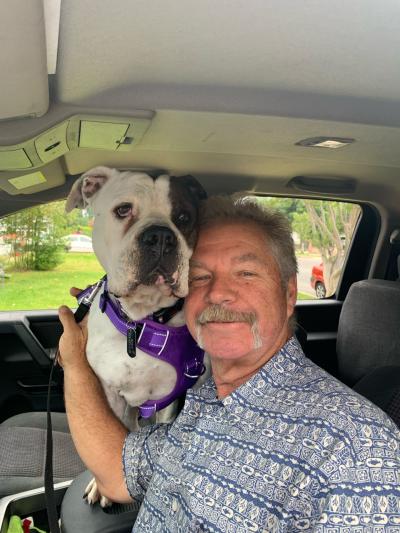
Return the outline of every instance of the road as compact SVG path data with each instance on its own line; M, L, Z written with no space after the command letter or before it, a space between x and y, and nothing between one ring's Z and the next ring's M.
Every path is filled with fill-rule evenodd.
M311 271L313 266L320 264L321 260L320 258L315 256L309 257L301 256L303 257L298 257L298 271L299 269L298 278L298 291L315 296L315 294L310 284Z

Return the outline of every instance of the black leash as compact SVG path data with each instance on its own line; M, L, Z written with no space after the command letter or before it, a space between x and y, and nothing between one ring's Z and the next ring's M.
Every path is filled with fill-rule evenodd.
M46 446L45 471L44 475L45 497L50 533L60 533L60 529L58 521L58 515L55 497L53 474L53 446L52 431L51 408L51 389L54 369L58 366L59 349L57 352L51 366L47 394L47 423ZM101 280L91 287L80 302L77 309L74 314L75 322L80 323L89 311L95 297L105 281L106 275ZM154 313L152 317L154 321L161 323L167 322L178 312L182 309L184 300L180 298L175 305L169 308L164 308Z
M47 511L48 521L50 529L50 533L60 533L60 530L58 522L58 515L55 500L55 495L53 477L53 450L52 427L50 403L51 397L51 391L53 372L57 364L58 356L58 349L51 367L47 395L47 423L46 446L45 471L44 475L45 497Z
M50 533L60 533L60 529L58 521L58 515L55 497L53 474L53 444L52 431L51 408L51 389L54 369L57 367L59 354L58 349L52 363L49 378L47 394L47 422L46 449L45 468L44 477L45 497ZM88 296L83 298L74 314L75 321L80 324L90 309L92 303L97 293L101 287L105 278L102 278L93 288Z

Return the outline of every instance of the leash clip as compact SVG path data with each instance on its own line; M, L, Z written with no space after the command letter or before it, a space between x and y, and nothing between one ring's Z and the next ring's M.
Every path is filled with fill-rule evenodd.
M91 306L95 297L102 286L107 276L103 276L93 287L93 288L89 294L82 299L81 303L89 307Z
M81 322L86 315L89 311L95 297L102 286L107 276L102 277L93 287L87 295L86 293L80 302L77 309L74 314L75 320L77 323Z

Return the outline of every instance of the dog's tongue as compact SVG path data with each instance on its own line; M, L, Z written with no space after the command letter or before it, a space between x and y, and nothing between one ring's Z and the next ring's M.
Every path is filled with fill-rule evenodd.
M155 285L161 285L163 284L171 286L176 284L178 274L176 271L175 273L167 277L163 274L159 274L155 282Z
M168 282L163 275L159 274L155 282L155 286L158 286L161 293L165 295L166 296L170 296L172 293L171 285Z
M166 281L163 275L160 274L157 279L155 283L155 285L159 285L167 283L166 282Z

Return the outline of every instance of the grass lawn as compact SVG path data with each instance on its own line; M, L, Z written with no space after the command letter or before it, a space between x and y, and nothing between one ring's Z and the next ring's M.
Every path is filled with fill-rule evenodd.
M315 296L310 294L299 292L298 291L298 295L297 299L300 300L315 300L316 298Z
M76 307L76 300L69 295L69 288L73 286L84 288L88 285L97 282L104 273L94 254L76 253L66 253L64 262L55 269L50 271L9 272L11 278L0 281L0 311L11 310L56 309L63 304Z
M10 279L0 280L0 311L21 310L56 309L61 305L65 304L71 307L76 307L76 300L69 295L69 288L73 286L83 288L90 284L97 282L104 273L94 254L76 253L66 253L65 261L54 270L46 271L10 272ZM304 293L298 293L298 299L314 299L313 297Z

